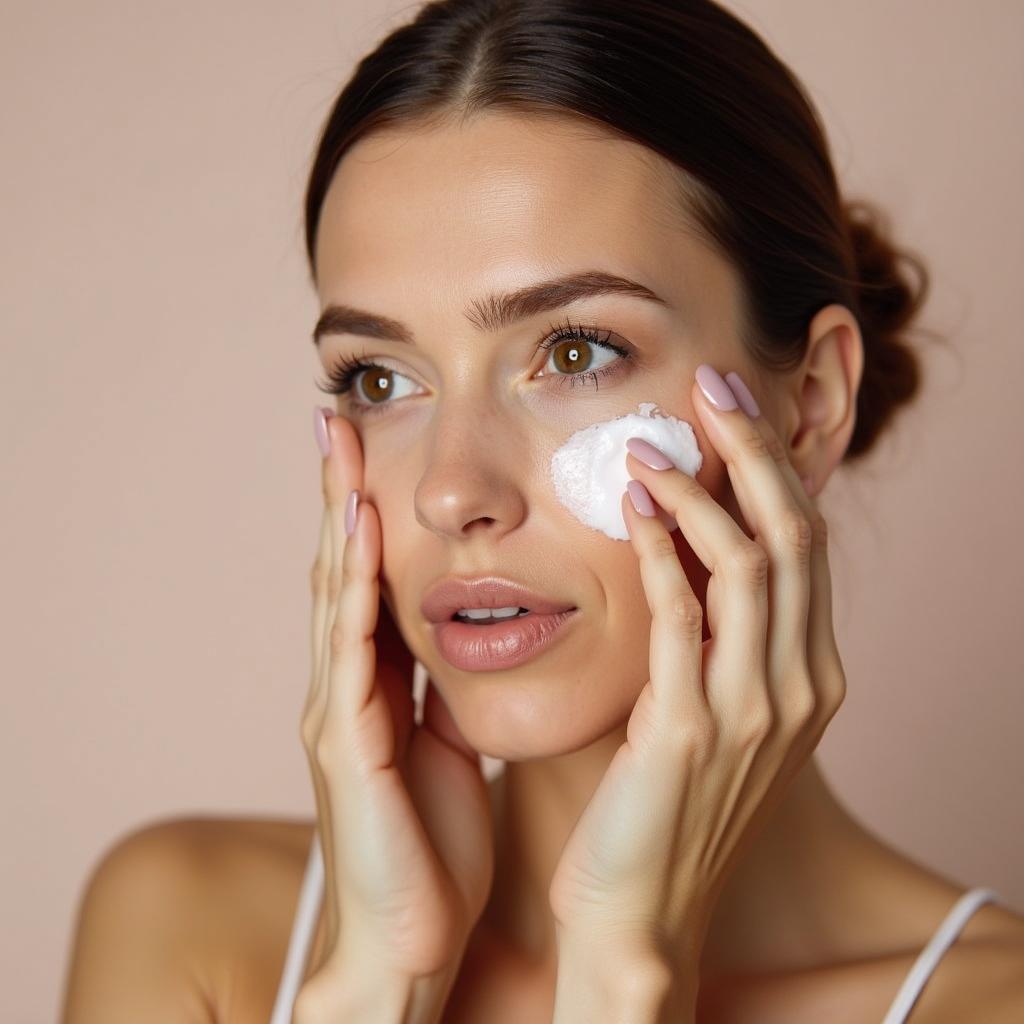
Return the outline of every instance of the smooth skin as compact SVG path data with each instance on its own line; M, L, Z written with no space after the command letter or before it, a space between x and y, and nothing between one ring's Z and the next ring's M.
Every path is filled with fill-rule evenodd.
M693 425L705 462L683 498L630 458L626 465L682 520L671 536L675 557L713 630L741 591L709 586L722 548L694 516L704 493L755 541L754 518L789 498L741 470L729 436L704 406L692 379L701 362L741 374L796 472L817 496L839 464L852 432L863 349L855 318L841 305L822 308L807 325L807 356L790 374L767 374L749 359L740 341L739 286L732 267L681 217L669 167L646 149L570 121L491 113L462 123L363 139L339 164L323 207L316 257L319 307L343 301L405 323L415 344L327 334L317 349L325 373L343 356L361 356L393 372L394 406L368 414L338 397L324 474L328 511L313 579L329 603L323 571L351 486L365 497L357 529L368 556L352 589L364 635L356 644L351 688L333 691L347 724L310 714L332 686L321 669L329 614L314 600L313 673L303 717L303 742L316 739L316 812L329 822L325 866L338 880L326 898L306 976L314 979L346 941L339 906L364 941L387 939L387 968L432 965L459 944L486 888L486 902L468 936L444 1015L445 1024L551 1022L560 965L551 887L560 863L591 866L571 839L607 776L643 694L695 692L692 676L665 674L651 655L655 620L637 547L583 527L558 502L545 472L551 455L574 430L652 402ZM721 839L740 853L713 904L700 952L698 1019L724 1024L850 1024L880 1020L915 958L964 887L895 850L855 819L828 788L813 754L804 761L763 823L747 817L757 791L787 772L768 752L772 731L736 799L722 801ZM103 858L86 889L72 951L65 1022L267 1020L284 955L314 822L173 821L130 835ZM504 570L580 607L579 629L521 668L494 674L460 673L439 658L417 608L425 588L441 575ZM976 912L930 981L909 1020L916 1024L1024 1018L1024 920L991 904ZM620 293L594 297L494 330L469 305L559 273L592 268L629 276L668 300L661 307ZM600 382L563 387L561 364L536 344L566 318L610 333L633 354ZM796 728L805 683L829 692L838 679L802 668L777 645L779 662L747 686L794 704L772 721ZM693 872L684 858L661 862L662 878L678 888L675 919L686 921L687 895L721 874ZM406 692L414 655L431 675L427 730L410 730ZM484 788L462 744L508 760L502 777ZM380 855L392 875L348 863L348 848ZM683 978L693 958L685 936L669 953ZM616 356L583 342L594 368L615 365ZM355 721L358 753L340 750L338 740ZM726 699L736 677L723 663L716 693ZM376 613L380 624L371 664L365 630ZM571 886L561 886L561 912L578 908ZM369 830L365 837L341 830L347 816ZM379 554L378 608L368 573ZM387 769L391 751L406 753L398 772ZM355 782L378 788L376 805Z

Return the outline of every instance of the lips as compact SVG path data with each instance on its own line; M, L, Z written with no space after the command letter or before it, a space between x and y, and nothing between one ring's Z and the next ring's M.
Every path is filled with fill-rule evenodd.
M421 613L429 622L438 623L450 621L457 610L464 608L483 609L515 606L527 609L540 615L561 613L577 607L571 602L547 596L508 578L491 575L483 577L447 577L430 587L421 603Z

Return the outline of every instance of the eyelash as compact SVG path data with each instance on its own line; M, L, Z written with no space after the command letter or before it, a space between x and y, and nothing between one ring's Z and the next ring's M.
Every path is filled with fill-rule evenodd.
M603 332L568 321L562 325L549 327L551 333L539 342L537 348L546 351L565 340L586 341L598 347L616 352L621 359L594 370L586 370L571 374L553 374L560 379L560 386L575 386L582 380L592 378L596 388L605 375L619 372L624 362L632 358L630 350L609 341L610 332ZM399 372L365 359L365 351L362 358L343 356L327 373L326 380L318 381L316 385L320 390L332 395L345 395L353 390L356 376L365 369L385 369L395 373ZM379 413L396 402L392 401L377 403L356 402L349 399L348 405L358 411L358 416Z

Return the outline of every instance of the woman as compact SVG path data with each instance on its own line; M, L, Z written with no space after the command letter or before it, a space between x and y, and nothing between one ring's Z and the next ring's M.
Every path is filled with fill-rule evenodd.
M207 1020L338 1021L754 1021L1010 1021L1024 1018L1024 920L987 889L964 889L900 854L856 821L824 783L813 751L844 698L847 683L832 631L826 524L814 502L837 467L865 454L918 386L918 361L904 340L928 282L920 261L894 248L868 207L841 199L821 125L799 83L751 30L710 0L572 3L453 0L428 5L363 59L329 115L314 162L306 200L307 249L321 313L314 337L335 408L315 415L326 509L313 573L312 678L301 725L317 798L317 822L175 822L135 834L100 864L85 900L64 1019L166 1019L173 1004ZM631 480L616 500L628 541L586 524L564 506L549 475L554 454L579 431L632 414L645 402L691 427L702 463L688 474L642 437L618 448ZM133 971L111 972L115 908L135 899L150 908L148 942L133 941ZM478 753L505 760L504 772L486 779ZM473 624L490 609L520 621Z

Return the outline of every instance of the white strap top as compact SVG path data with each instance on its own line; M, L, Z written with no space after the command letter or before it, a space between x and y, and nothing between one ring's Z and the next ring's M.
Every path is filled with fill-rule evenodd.
M324 890L324 870L318 833L314 832L281 981L269 1024L291 1024L294 1002L306 965ZM973 913L987 901L999 901L998 894L993 889L977 887L966 891L951 909L913 965L886 1014L882 1024L904 1024L926 983L946 951L953 943Z

